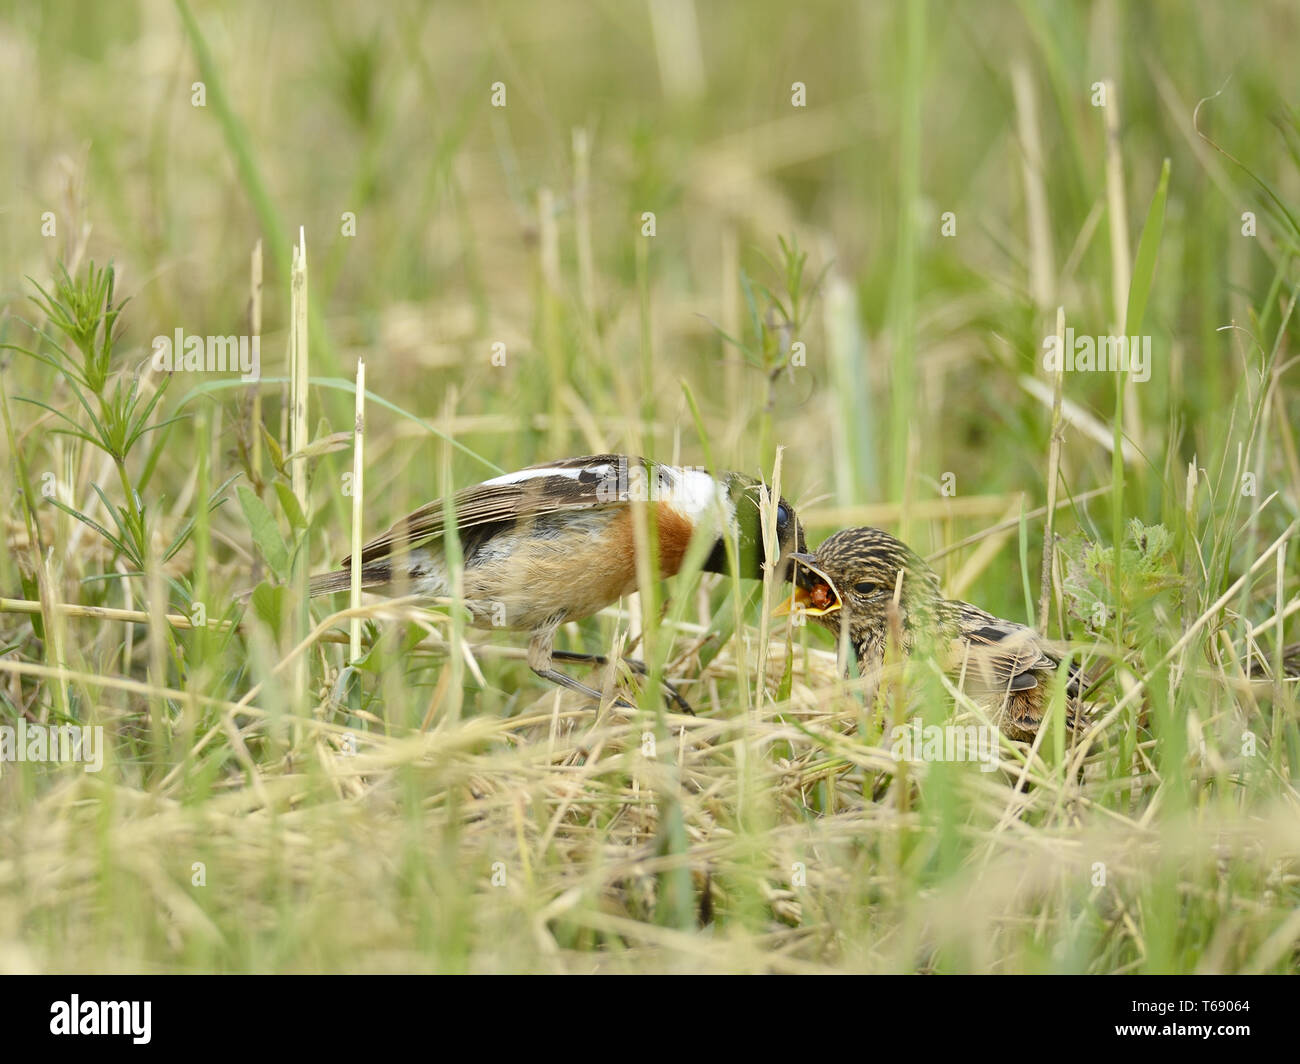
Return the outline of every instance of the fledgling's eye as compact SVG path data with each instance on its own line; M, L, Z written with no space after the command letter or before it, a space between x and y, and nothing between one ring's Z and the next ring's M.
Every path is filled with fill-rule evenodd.
M869 595L879 590L880 586L878 583L870 581L862 581L854 584L852 589L857 593L863 595Z
M776 513L776 525L778 533L782 533L788 528L790 520L790 515L786 505L778 505Z

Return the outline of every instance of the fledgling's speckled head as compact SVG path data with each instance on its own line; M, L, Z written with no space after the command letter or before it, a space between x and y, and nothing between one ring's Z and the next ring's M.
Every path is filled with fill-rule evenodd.
M883 639L901 571L900 620L906 630L931 619L942 600L939 578L932 568L903 542L878 528L862 527L839 531L828 538L810 555L795 555L794 579L800 590L825 612L810 614L813 620L837 634L846 617L855 646ZM832 582L829 589L823 575ZM832 608L837 599L840 608Z

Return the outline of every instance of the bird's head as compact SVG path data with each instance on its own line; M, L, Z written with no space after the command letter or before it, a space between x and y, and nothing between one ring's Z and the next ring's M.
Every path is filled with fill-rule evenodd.
M775 498L773 520L773 537L769 548L765 543L763 532L764 506L773 504L761 481L740 473L729 473L725 480L727 496L733 509L740 575L747 578L762 579L764 562L776 563L776 579L787 579L789 575L789 560L794 554L807 550L804 534L793 506L783 497ZM715 555L705 567L711 571L728 572L724 544L719 542Z
M897 600L901 625L908 630L924 616L930 616L941 596L938 577L927 563L901 541L879 529L866 527L843 530L829 537L811 554L797 552L792 556L795 591L777 613L801 612L838 635L842 625L847 623L852 641L859 646L875 641L883 643L892 604Z

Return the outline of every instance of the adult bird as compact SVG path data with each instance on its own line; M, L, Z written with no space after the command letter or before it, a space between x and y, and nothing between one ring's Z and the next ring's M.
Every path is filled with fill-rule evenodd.
M703 570L726 574L734 557L740 577L762 579L765 563L775 563L779 579L788 555L804 549L803 533L792 507L782 498L775 501L774 537L770 554L762 546L759 480L728 471L715 477L701 469L665 465L634 456L607 454L568 458L515 471L460 490L451 498L451 514L440 499L426 504L362 547L359 559L362 588L440 598L452 596L453 587L444 544L453 513L462 553L461 592L473 626L528 632L527 662L537 676L600 700L600 692L554 669L554 660L606 664L603 656L557 652L552 645L559 625L589 616L639 588L634 508L643 506L658 549L652 572L659 579L680 571L690 546L703 536ZM345 590L351 585L351 557L335 571L312 578L310 590L313 597ZM669 686L678 704L689 712L689 705Z

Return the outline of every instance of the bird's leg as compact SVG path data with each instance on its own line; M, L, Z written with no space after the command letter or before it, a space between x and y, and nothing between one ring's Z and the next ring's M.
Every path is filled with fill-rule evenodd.
M610 660L607 656L559 650L552 650L551 659L575 663L582 663L600 666L609 666ZM676 686L669 681L661 678L660 682L673 701L684 713L694 716L695 712L690 704L680 693ZM640 676L647 676L649 671L644 663L635 659L623 658L623 662Z
M538 676L555 684L584 694L598 703L604 700L601 692L556 670L551 667L553 658L564 656L562 651L558 653L553 650L553 639L559 620L534 633L529 643L527 654L527 662L531 670ZM615 696L615 704L625 708L634 708L621 697Z

